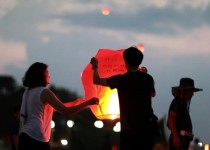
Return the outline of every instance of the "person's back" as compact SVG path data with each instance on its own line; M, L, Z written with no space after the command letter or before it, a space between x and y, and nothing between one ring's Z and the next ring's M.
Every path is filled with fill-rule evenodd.
M121 132L120 133L120 150L129 150L138 148L142 150L152 150L154 142L154 137L152 133L151 126L151 120L153 116L153 112L151 103L151 99L155 90L154 85L154 80L150 75L140 71L139 66L143 60L143 56L142 52L135 47L131 47L126 49L123 53L123 57L124 59L127 72L124 74L113 75L113 76L106 78L101 78L98 73L98 61L95 57L91 59L92 69L94 70L93 75L93 80L94 84L97 84L110 87L112 89L117 88L118 92L120 111Z
M22 107L21 112L23 112L27 113L27 116L24 127L22 130L22 132L26 133L31 137L35 139L40 141L45 142L49 141L50 137L50 133L51 131L49 127L50 125L51 127L51 123L53 112L53 107L52 107L41 102L41 94L46 87L38 87L31 89L27 89L24 94L23 99L23 103L28 106L26 106ZM40 123L41 121L41 125Z
M121 110L120 114L123 119L127 122L129 130L130 129L139 130L144 131L145 127L145 125L142 121L150 118L153 112L151 105L151 90L153 86L152 77L147 74L138 71L136 72L128 72L123 75L122 76L119 82L119 86L117 87L118 91L119 98L120 104L120 110ZM122 126L124 125L122 122Z

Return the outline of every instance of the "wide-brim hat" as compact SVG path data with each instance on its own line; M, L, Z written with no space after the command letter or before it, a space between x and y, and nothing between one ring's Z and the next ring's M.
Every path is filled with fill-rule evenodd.
M172 87L175 91L176 89L179 90L184 90L193 89L194 92L202 91L204 89L196 88L194 85L194 80L190 78L181 78L180 81L180 85L178 86Z

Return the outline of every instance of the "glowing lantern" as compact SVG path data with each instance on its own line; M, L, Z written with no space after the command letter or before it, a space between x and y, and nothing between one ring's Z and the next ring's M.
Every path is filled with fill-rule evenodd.
M144 45L140 43L137 45L137 48L142 52L144 52Z
M104 7L102 10L102 14L105 15L109 15L110 11L108 7Z
M89 63L85 68L82 73L82 81L85 93L85 99L88 99L92 97L98 97L100 100L99 105L90 106L90 108L94 115L99 119L115 119L120 117L119 106L119 102L116 88L112 90L108 87L106 87L98 85L94 85L92 80L93 76L93 72L91 64ZM112 75L117 74L125 73L126 71L124 61L122 56L124 49L117 50L103 49L99 49L98 52L95 57L99 60L98 69L98 71L101 77L108 77Z

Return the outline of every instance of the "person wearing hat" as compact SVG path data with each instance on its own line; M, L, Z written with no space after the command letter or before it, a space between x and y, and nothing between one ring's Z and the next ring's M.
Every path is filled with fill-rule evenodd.
M190 103L191 99L194 94L194 92L202 91L202 89L196 88L195 88L194 84L194 80L190 78L181 78L180 81L180 85L175 87L172 87L172 94L174 98L171 103L169 108L168 115L167 125L171 133L170 132L169 143L169 149L172 150L188 150L191 140L192 142L193 136L193 131L191 119L189 112Z

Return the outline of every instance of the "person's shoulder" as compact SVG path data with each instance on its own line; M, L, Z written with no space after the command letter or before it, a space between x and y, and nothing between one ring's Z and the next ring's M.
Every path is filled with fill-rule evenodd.
M153 76L147 73L146 75L145 73L146 78L148 78L150 80L154 81L154 80Z
M148 73L147 73L148 76L152 78L154 77L150 74Z
M124 76L126 73L122 74L116 74L109 77L107 78L118 78Z
M35 88L38 90L41 90L42 91L50 88L42 86L39 86Z
M52 92L50 88L46 87L41 87L40 89L43 93L46 92L44 93Z
M37 91L42 95L48 94L52 92L51 91L48 87L37 87Z
M170 110L176 107L177 105L177 101L176 103L175 99L173 99L170 104L169 106L169 110Z
M181 98L175 97L174 98L171 102L172 105L179 105L182 101L179 99Z

